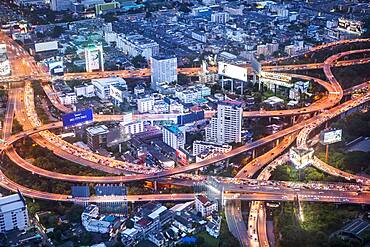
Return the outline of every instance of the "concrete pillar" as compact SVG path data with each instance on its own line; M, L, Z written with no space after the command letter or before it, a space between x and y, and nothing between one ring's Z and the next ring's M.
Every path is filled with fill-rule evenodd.
M233 93L233 82L235 81L231 80L231 93Z
M253 73L253 85L255 85L257 81L256 75L257 74Z
M255 159L256 155L256 152L254 148L252 151L252 159Z
M280 140L278 138L275 142L275 146L278 146L280 142Z
M157 181L155 179L154 184L154 191L157 191Z
M224 91L224 76L222 76L221 79L222 87L222 91Z
M241 81L241 95L243 95L244 83L244 81Z
M261 80L259 75L258 79L258 83L259 87L258 85L258 91L261 91Z

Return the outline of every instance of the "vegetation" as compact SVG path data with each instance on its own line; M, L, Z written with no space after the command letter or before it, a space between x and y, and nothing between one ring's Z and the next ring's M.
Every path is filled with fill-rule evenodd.
M12 132L12 134L14 134L23 130L22 126L15 118L13 121Z
M296 203L283 203L281 208L275 209L273 213L274 214L275 228L280 230L281 238L279 241L280 246L284 247L297 246L307 247L320 246L339 246L341 245L336 245L338 240L329 238L330 234L339 229L350 220L358 217L361 212L360 206L346 206L344 205L340 206L331 204L317 203L302 203L303 208L302 210L304 219L302 222L297 216L297 211L298 211Z

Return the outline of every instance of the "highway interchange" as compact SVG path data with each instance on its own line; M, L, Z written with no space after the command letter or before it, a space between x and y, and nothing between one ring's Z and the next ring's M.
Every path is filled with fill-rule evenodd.
M278 111L243 112L245 117L294 116L296 124L276 133L235 149L225 154L221 154L197 163L162 171L148 169L143 173L143 166L138 169L129 169L138 165L123 162L118 164L106 157L87 154L85 150L76 149L55 135L49 130L62 128L62 122L56 122L44 125L38 120L34 108L33 93L28 79L32 78L49 79L44 71L34 62L32 57L8 37L1 33L0 39L7 43L9 55L14 73L10 77L1 79L6 82L25 80L25 88L9 89L9 98L3 131L3 138L6 142L2 145L2 149L16 165L41 176L65 181L76 182L116 183L152 179L163 179L168 182L184 180L184 184L205 183L212 187L212 179L222 179L218 178L199 177L186 183L189 177L184 174L246 152L275 141L277 145L273 149L248 163L237 175L235 179L227 179L219 183L223 188L223 198L226 202L226 213L230 229L235 230L243 246L269 246L266 231L266 218L264 205L261 201L284 201L293 200L350 203L369 204L370 198L367 189L370 184L368 179L341 171L329 165L315 157L314 166L332 175L343 177L358 183L352 187L346 187L346 191L341 191L341 184L334 184L327 187L309 188L299 187L289 188L276 181L272 184L261 184L256 180L268 180L271 171L277 166L287 162L287 155L283 152L297 139L298 145L307 145L310 132L331 119L370 100L369 92L363 96L349 100L340 104L343 95L362 88L368 88L369 82L364 83L344 92L330 69L334 66L345 66L368 63L369 58L342 61L338 61L341 57L357 53L366 53L370 50L360 50L340 53L330 57L324 63L296 65L263 65L266 71L283 71L322 68L329 82L315 78L294 74L289 75L300 79L311 80L322 85L328 92L326 96L308 107L297 109ZM115 174L122 174L119 176L94 177L69 175L45 170L34 166L19 156L12 145L17 141L28 136L40 145L53 151L56 155L83 165ZM26 196L33 198L61 201L86 202L114 201L191 200L194 194L169 194L133 195L122 197L106 197L72 198L71 196L37 191L18 184L8 179L1 173L0 186L13 191L19 190ZM65 79L76 78L90 79L109 76L114 74L123 77L148 76L150 72L146 71L128 71L106 72L74 74L66 74ZM240 200L253 200L249 216L248 229L236 226L245 224L241 215ZM72 111L60 103L49 85L43 82L43 89L56 108L63 112ZM123 117L119 115L110 116L95 115L94 122L120 121ZM134 116L143 119L169 119L175 116L164 114L160 115L147 114ZM14 114L23 127L24 131L11 135ZM178 70L187 75L195 75L199 74L199 69L190 68ZM334 45L355 42L368 42L368 40L354 40L340 42ZM265 167L255 181L248 179ZM313 48L310 52L325 48L335 44L329 44L322 47ZM206 116L211 117L214 112L208 112ZM230 217L234 218L235 222L230 222Z

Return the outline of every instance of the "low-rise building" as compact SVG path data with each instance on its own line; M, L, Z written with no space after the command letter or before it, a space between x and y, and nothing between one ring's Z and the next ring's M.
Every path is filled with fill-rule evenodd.
M150 96L145 96L145 97L137 99L137 104L138 112L141 113L145 113L149 112L153 110L154 104L155 102L154 97Z
M212 142L200 141L197 140L193 142L193 155L197 156L197 155L201 153L205 150L214 150L215 152L226 153L230 151L231 151L232 147L231 145L225 144L221 144Z
M101 99L109 99L110 97L110 88L111 86L120 85L127 88L126 81L123 79L119 77L112 77L108 78L94 79L91 81L94 86L96 96L97 96Z
M84 97L91 97L95 96L94 89L94 85L90 84L81 84L83 85L78 85L74 87L74 91L77 97L83 96Z
M107 136L109 132L108 127L104 125L102 125L98 126L90 127L86 129L87 139L87 143L89 147L93 150L96 150L107 145Z
M202 195L196 195L195 198L195 209L198 213L199 211L203 217L206 217L212 214L213 211L218 211L218 204L219 203L210 201L206 196Z

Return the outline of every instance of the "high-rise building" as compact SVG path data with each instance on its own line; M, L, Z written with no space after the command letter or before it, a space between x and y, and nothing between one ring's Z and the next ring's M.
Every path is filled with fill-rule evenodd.
M86 72L99 71L104 71L104 65L103 50L102 45L90 45L85 48L85 56L86 68Z
M54 11L63 11L72 9L72 1L70 0L50 0L50 9Z
M1 233L16 229L20 230L24 230L28 225L29 221L27 207L24 199L20 192L19 193L8 196L0 198L0 231Z
M172 147L173 149L184 148L184 147L186 140L186 135L184 131L180 128L174 125L172 126L165 126L163 129L163 142Z
M155 90L156 90L159 84L166 82L170 83L176 81L177 81L177 58L174 56L155 56L151 58L151 88Z
M236 142L235 143L241 142L241 136L242 116L243 110L240 102L229 100L223 100L218 105L217 112L217 116L211 119L210 124L206 129L206 140L209 141L215 142L220 144Z

